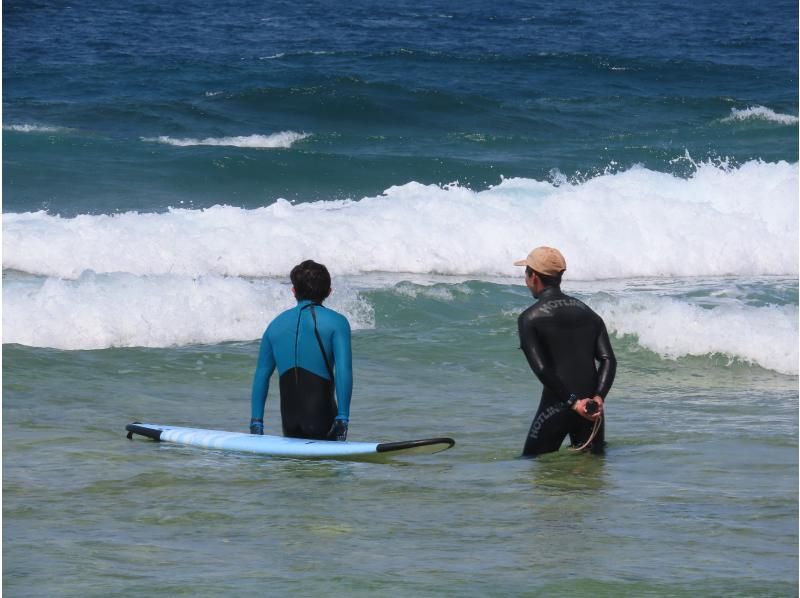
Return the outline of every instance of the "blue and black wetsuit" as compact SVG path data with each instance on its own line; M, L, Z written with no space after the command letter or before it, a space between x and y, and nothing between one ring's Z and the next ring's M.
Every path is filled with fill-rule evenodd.
M262 338L251 398L251 417L262 420L271 376L277 366L280 379L281 411L283 434L290 437L317 439L325 439L335 418L348 422L353 379L352 374L351 332L348 321L343 315L307 300L297 302L297 306L278 315L268 326Z
M523 451L524 457L558 450L568 433L573 446L583 444L590 436L593 425L569 407L568 401L573 394L579 399L598 395L605 398L613 383L616 371L616 361L603 319L582 302L564 294L556 287L548 287L542 291L537 302L519 315L518 324L521 346L530 366L544 387L536 415L531 425ZM604 444L604 421L590 447L591 452L602 452Z

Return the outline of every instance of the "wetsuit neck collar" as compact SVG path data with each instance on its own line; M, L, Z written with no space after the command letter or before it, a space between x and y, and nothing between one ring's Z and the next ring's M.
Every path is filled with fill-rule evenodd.
M310 305L321 306L322 306L322 304L308 299L302 299L304 300L299 300L297 303L297 307L301 309L302 309Z
M540 301L552 298L558 296L562 294L560 287L552 286L543 289L539 294L537 300Z

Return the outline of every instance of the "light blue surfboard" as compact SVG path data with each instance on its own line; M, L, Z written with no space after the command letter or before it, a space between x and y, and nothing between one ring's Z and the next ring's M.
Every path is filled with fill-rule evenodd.
M130 439L135 434L159 441L189 446L294 458L360 460L380 460L401 456L432 454L451 448L456 442L450 438L435 438L394 442L365 442L313 440L205 429L181 427L135 422L125 426Z

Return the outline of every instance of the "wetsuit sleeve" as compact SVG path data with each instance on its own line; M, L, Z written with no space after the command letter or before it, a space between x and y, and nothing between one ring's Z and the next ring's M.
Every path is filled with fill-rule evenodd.
M353 383L351 337L351 328L346 319L342 318L341 324L336 327L332 339L335 370L335 381L338 412L336 419L349 421L349 412Z
M261 343L256 369L254 376L251 395L251 418L258 419L263 419L264 412L268 391L270 378L276 367L272 344L268 336L267 331L265 331Z
M544 350L537 336L534 325L525 318L525 313L518 318L518 328L521 347L531 368L543 385L558 394L561 399L565 401L569 398L570 392L551 366L544 358Z
M601 330L596 342L595 357L599 364L595 394L600 396L604 399L610 390L614 380L616 372L617 363L605 325L601 320Z

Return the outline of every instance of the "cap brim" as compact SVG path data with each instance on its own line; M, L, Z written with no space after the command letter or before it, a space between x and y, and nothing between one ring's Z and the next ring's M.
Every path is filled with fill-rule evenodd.
M517 266L526 266L527 264L527 260L525 259L521 260L519 260L514 262L514 265Z

